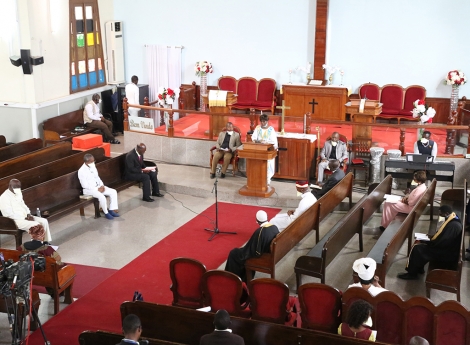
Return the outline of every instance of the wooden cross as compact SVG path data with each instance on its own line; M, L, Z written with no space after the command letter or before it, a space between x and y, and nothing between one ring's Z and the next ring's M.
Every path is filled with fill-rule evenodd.
M312 114L314 113L314 109L315 105L318 105L317 101L316 103L315 101L314 97L311 102L308 103L312 105Z
M284 127L285 111L287 109L291 109L291 107L289 107L285 106L285 102L283 99L282 104L282 106L276 106L276 109L282 109L282 114L281 131L281 135L285 135Z

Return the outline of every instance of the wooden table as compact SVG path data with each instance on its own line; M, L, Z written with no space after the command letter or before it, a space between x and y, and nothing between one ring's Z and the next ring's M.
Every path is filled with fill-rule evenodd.
M359 106L358 102L349 102L345 104L346 110L347 113L351 114L351 119L353 122L366 123L373 123L375 116L379 115L382 111L382 104L377 101L366 101L363 112L360 112ZM353 126L352 132L352 136L353 142L362 141L371 141L372 137L372 126Z

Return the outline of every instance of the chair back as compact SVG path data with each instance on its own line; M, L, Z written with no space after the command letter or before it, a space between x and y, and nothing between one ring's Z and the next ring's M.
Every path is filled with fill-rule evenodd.
M383 86L380 98L380 102L383 103L383 113L385 109L390 112L396 112L396 115L403 107L403 90L400 85L392 84L387 85Z
M244 103L248 103L250 104L255 101L256 101L257 93L257 83L256 79L249 77L243 77L238 80L237 89L238 96L237 101L238 104L244 105Z
M259 81L258 88L257 102L258 101L267 102L271 102L273 101L274 93L276 89L276 83L274 79L268 78L264 78Z
M237 81L234 77L228 76L223 76L218 79L218 86L220 90L229 91L231 91L235 93L237 92Z
M358 92L361 99L366 98L370 100L379 100L380 98L380 88L377 84L371 83L365 83L360 86Z
M426 94L426 90L424 87L417 85L411 85L405 89L404 103L403 110L406 111L410 111L410 117L411 115L411 111L412 111L414 107L413 102L414 102L419 99L424 100L425 100Z
M341 322L340 312L341 308L341 293L336 289L327 285L318 283L308 283L300 286L298 292L301 309L302 328L306 328L329 332L336 333L338 327Z
M202 287L204 298L204 304L211 307L211 312L216 312L221 309L225 309L230 315L234 315L236 316L241 314L241 307L240 302L242 295L242 281L238 276L230 272L219 270L208 270L202 277Z
M172 283L170 288L173 294L173 298L172 305L176 306L192 308L200 308L204 306L201 284L202 277L206 271L206 267L199 261L189 258L180 257L170 261L170 275Z
M286 306L289 299L289 289L286 284L277 280L269 278L259 278L251 281L249 285L250 305L252 313L252 319L281 324L285 323L287 315Z

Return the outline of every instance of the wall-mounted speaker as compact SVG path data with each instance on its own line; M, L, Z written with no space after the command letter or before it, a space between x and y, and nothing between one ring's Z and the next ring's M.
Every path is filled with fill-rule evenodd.
M21 59L23 71L24 74L32 74L33 69L32 68L31 60L30 51L29 49L22 49L20 50L21 54Z

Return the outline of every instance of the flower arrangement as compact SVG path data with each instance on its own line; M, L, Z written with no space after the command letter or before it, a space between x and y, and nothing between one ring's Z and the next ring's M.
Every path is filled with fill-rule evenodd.
M412 110L412 114L413 118L419 118L422 123L432 123L432 119L435 115L436 113L435 109L426 105L424 100L417 99L414 103L413 101L414 109Z
M168 104L172 105L175 99L175 93L172 89L163 87L161 87L160 89L159 87L158 101L160 105Z
M453 71L449 71L444 82L447 85L452 85L452 87L458 87L465 84L467 82L467 78L466 78L464 73L460 70L451 70Z
M209 73L213 73L213 68L211 63L207 61L197 61L195 65L195 72L196 76L200 76L205 75Z

